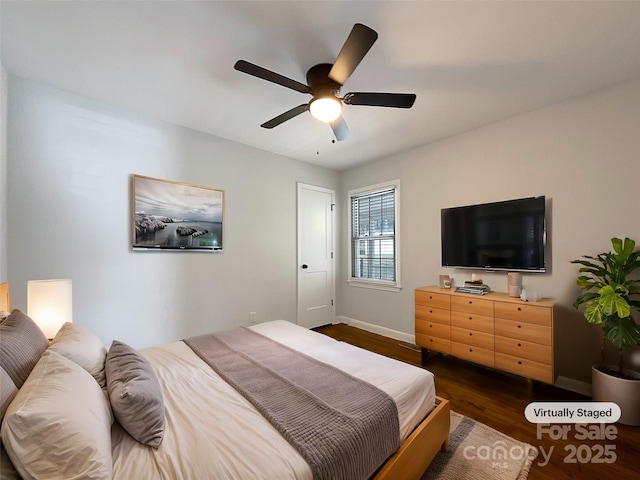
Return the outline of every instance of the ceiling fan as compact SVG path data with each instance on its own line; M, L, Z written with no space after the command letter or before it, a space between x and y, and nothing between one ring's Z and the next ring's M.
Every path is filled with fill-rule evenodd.
M416 94L396 93L352 92L345 94L341 99L338 95L341 88L378 38L378 34L369 27L356 22L337 57L334 64L319 64L310 68L306 75L307 85L243 60L237 61L234 66L236 70L294 90L312 95L312 99L307 103L301 104L262 124L261 127L271 129L309 110L315 118L330 124L337 140L341 141L349 138L349 130L342 116L342 104L402 108L411 108L416 98Z

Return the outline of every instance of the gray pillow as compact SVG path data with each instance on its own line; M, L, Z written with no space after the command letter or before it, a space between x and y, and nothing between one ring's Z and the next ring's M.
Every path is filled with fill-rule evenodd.
M17 387L15 385L9 376L4 369L5 368L0 367L0 423L4 415L9 404L13 399L18 391Z
M163 396L160 385L151 365L138 351L124 343L114 340L106 355L105 370L109 396L114 415L123 428L137 441L154 448L158 448L163 438L165 421Z
M43 353L48 348L49 343L45 335L33 320L19 310L14 309L11 313L0 325L0 365L6 372L17 388L21 388Z

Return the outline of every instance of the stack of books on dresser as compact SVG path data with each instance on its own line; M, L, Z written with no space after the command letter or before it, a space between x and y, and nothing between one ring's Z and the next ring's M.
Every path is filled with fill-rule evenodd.
M490 286L486 285L481 282L469 281L465 281L465 284L456 288L456 292L483 295L490 292Z

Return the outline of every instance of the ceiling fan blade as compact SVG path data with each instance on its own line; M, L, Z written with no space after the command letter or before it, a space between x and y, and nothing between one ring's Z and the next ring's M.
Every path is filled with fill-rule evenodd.
M407 108L411 108L415 102L416 96L415 94L396 93L379 93L357 92L352 92L345 95L342 101L346 104L353 105L375 106L384 107Z
M306 85L294 80L251 63L244 60L240 60L235 63L234 68L237 70L262 79L297 91L303 93L311 93L310 88Z
M352 29L340 52L339 53L333 66L329 73L330 78L342 86L350 76L378 38L378 34L372 29L362 24L356 23Z
M336 138L336 140L341 141L348 139L350 137L350 133L346 123L342 115L340 115L337 119L330 123L332 129Z
M301 114L308 110L308 104L305 103L296 107L262 124L261 127L268 129L273 128L292 118Z

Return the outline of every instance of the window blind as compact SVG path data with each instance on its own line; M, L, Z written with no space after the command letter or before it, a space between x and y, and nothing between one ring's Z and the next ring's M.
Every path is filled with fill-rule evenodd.
M351 197L352 233L352 276L358 278L374 279L388 281L396 281L395 248L395 189L391 188L381 191L353 196Z

